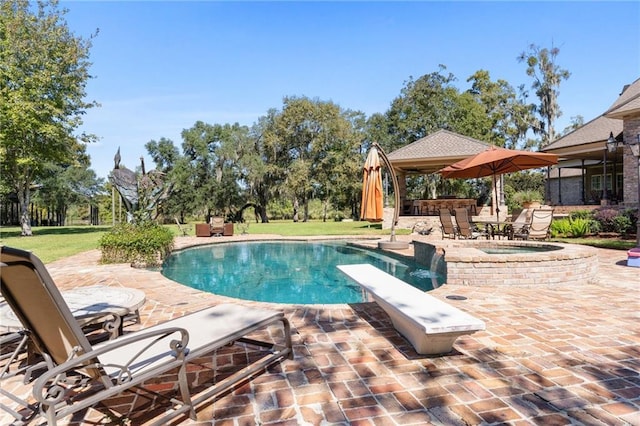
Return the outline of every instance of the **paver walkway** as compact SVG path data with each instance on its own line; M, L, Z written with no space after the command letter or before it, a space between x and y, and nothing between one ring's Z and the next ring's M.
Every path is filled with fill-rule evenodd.
M599 250L598 282L575 286L523 287L495 286L471 287L446 285L429 293L485 321L487 330L457 339L453 353L437 357L419 356L395 330L382 310L374 303L327 306L304 306L274 305L286 312L293 325L295 359L286 361L199 411L197 424L234 425L621 425L640 425L640 269L626 267L626 253L621 251ZM143 327L229 299L194 290L169 281L156 272L131 269L125 265L98 265L99 252L91 251L46 265L62 290L95 284L139 288L147 294L147 302L141 310ZM70 424L111 424L105 407L84 413ZM139 410L122 416L118 421L135 425L148 423L157 412ZM224 240L185 237L177 239L179 246ZM444 299L451 294L466 296L466 300ZM21 389L19 384L11 383L17 393ZM0 425L8 421L6 415L0 418ZM182 424L195 424L188 419ZM237 241L241 236L228 237Z

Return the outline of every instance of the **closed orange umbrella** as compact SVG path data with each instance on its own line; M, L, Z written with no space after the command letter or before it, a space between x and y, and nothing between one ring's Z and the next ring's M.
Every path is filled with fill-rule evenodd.
M383 218L383 198L381 168L380 158L376 147L372 147L367 157L363 171L363 184L361 208L361 219L371 222L380 222Z

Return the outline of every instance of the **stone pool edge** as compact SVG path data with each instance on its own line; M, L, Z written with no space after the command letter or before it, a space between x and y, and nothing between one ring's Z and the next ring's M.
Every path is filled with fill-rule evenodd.
M595 282L598 271L598 263L597 250L592 247L568 244L544 242L480 241L425 242L413 240L414 254L417 260L433 250L433 248L444 251L447 273L447 284L471 286L501 285L524 286L582 285ZM478 249L482 247L499 246L544 246L546 245L559 246L563 249L546 252L503 254L488 254Z

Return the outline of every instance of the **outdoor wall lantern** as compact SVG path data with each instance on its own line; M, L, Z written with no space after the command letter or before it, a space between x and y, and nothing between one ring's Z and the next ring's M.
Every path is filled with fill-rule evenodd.
M619 145L626 145L630 147L632 154L636 157L640 157L640 134L637 135L635 140L629 142L624 140L622 141L617 141L614 137L612 132L610 132L610 135L607 141L607 149L610 154L616 151Z
M638 205L637 219L636 242L636 247L640 247L640 134L636 135L635 140L628 141L624 140L620 142L615 139L612 132L610 132L610 135L607 141L607 150L610 152L614 152L617 148L619 144L625 145L629 146L632 153L636 158L638 167L638 197L637 201Z

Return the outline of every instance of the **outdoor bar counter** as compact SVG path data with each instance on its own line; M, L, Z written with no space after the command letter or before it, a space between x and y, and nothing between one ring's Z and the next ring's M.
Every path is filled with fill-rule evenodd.
M470 215L476 215L477 211L476 207L477 203L476 199L450 198L443 198L441 199L431 199L407 201L406 207L404 211L405 215L438 215L440 209L448 209L451 211L456 208L466 208Z

